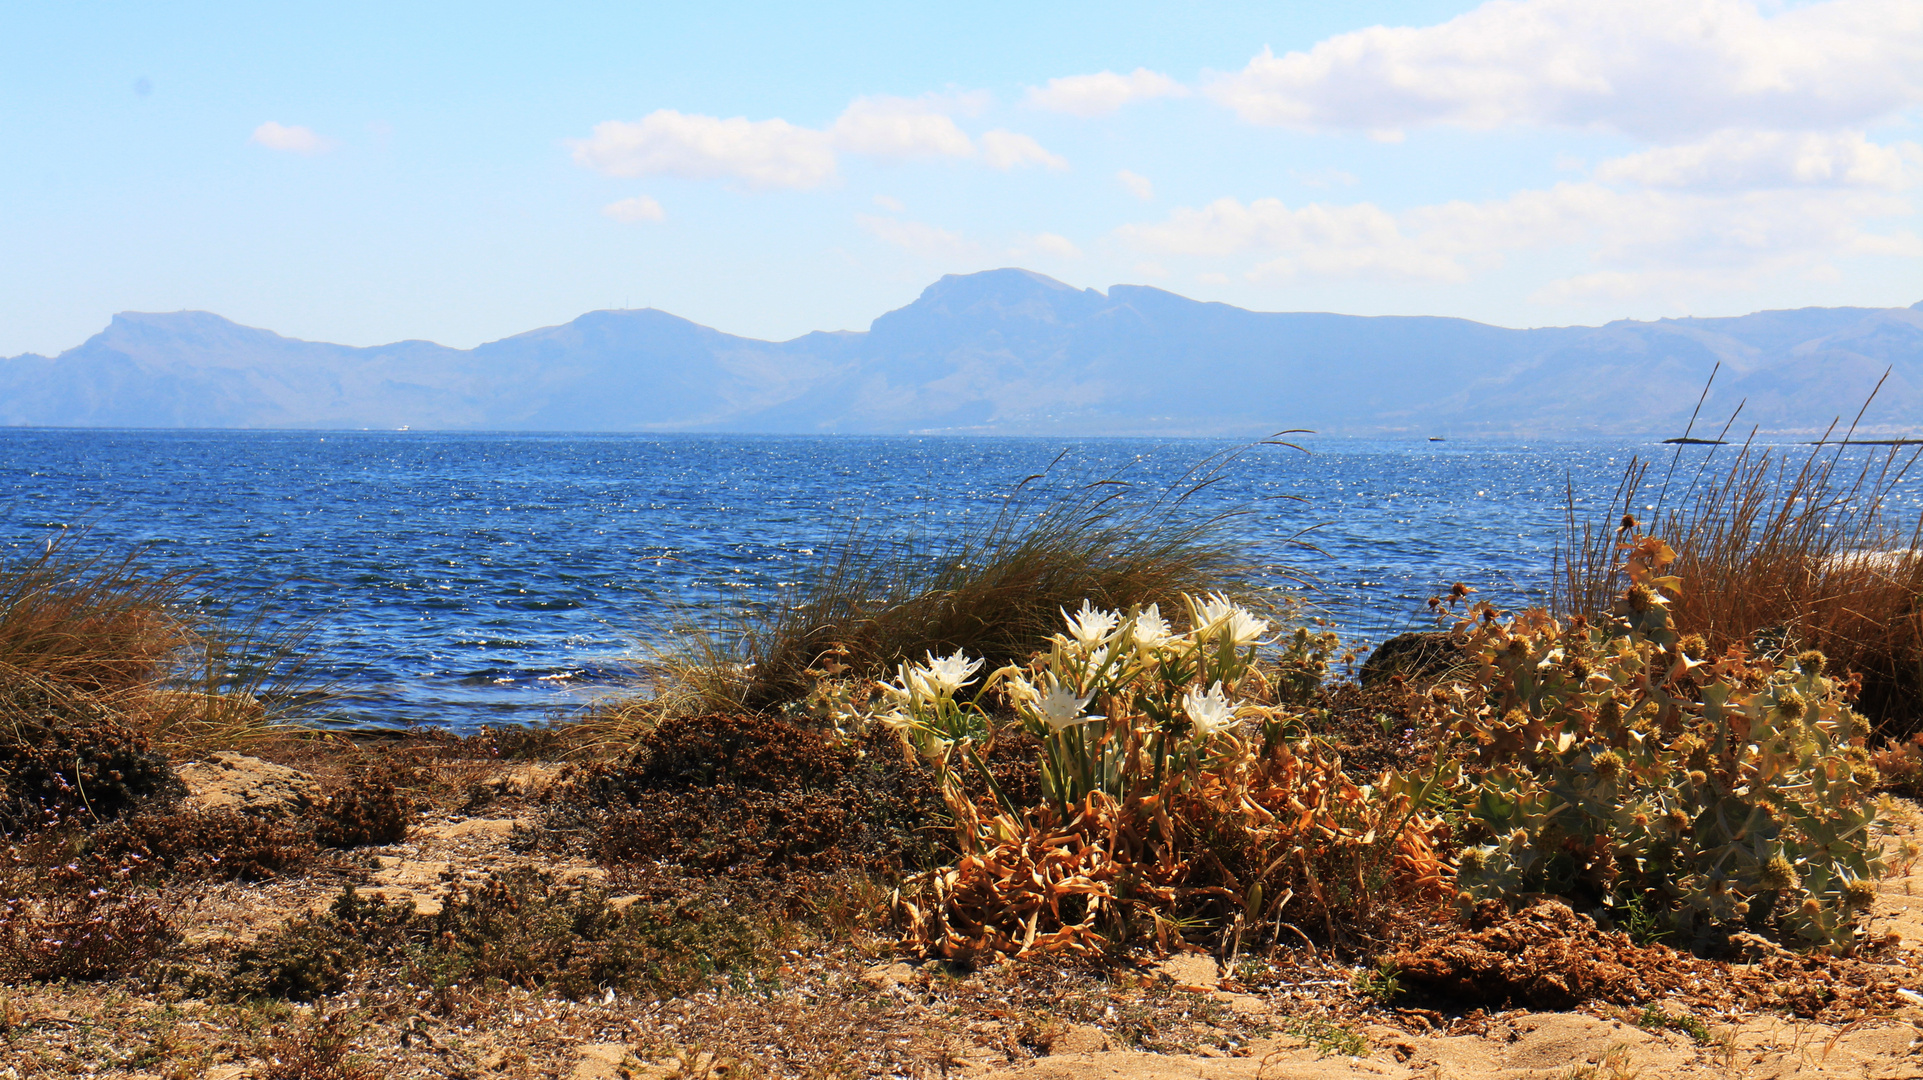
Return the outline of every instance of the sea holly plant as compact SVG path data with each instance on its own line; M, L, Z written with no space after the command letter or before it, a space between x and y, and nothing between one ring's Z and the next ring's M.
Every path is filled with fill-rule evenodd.
M1868 907L1885 868L1877 835L1876 775L1864 746L1867 729L1817 653L1752 655L1741 645L1707 659L1702 638L1677 634L1667 609L1685 583L1664 573L1676 554L1658 538L1644 536L1623 543L1629 585L1611 612L1594 619L1556 620L1537 609L1505 622L1486 603L1471 609L1454 633L1481 668L1453 698L1453 728L1468 761L1454 796L1473 833L1460 857L1456 883L1462 903L1554 892L1605 910L1636 911L1664 919L1672 931L1691 932L1712 925L1776 926L1811 945L1841 952L1853 947L1855 914Z

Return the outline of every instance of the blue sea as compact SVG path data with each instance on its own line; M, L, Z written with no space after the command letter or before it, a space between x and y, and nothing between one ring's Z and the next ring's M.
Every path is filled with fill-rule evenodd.
M1187 490L1197 469L1220 465L1217 481L1188 497L1197 513L1235 513L1232 527L1272 570L1267 584L1305 599L1344 635L1364 644L1422 625L1426 597L1460 579L1508 606L1534 602L1546 589L1572 497L1578 514L1602 521L1631 456L1653 457L1659 483L1674 450L1648 442L1522 443L1303 439L1302 449L1189 440L920 437L786 437L0 429L0 550L19 559L61 533L80 531L84 548L112 552L139 546L151 567L200 571L225 591L260 597L274 619L314 626L313 646L342 695L329 710L340 725L389 727L428 724L466 731L483 724L540 722L616 689L683 624L723 624L731 613L772 602L850 535L933 539L993 516L1024 477L1032 491L1121 478L1131 499ZM1688 447L1676 472L1682 485L1708 449Z

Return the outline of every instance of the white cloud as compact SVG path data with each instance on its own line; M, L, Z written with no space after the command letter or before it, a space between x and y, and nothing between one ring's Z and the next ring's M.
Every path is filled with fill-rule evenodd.
M856 214L855 219L858 226L881 241L899 247L912 254L926 259L947 260L970 258L978 253L977 246L957 234L925 223L863 214Z
M1305 52L1257 55L1242 71L1217 78L1205 91L1250 122L1299 128L1386 131L1437 123L1483 130L1521 124L1606 129L1662 142L1697 137L1728 127L1815 131L1867 123L1923 102L1923 5L1911 0L1830 0L1768 15L1743 0L1494 0L1448 22L1428 27L1376 27L1331 37Z
M976 150L973 143L945 113L937 109L933 101L884 96L856 98L828 130L836 147L850 152L882 158L899 159L972 156Z
M1653 149L1600 163L1593 174L1598 180L1631 182L1655 187L1730 190L1791 186L1859 187L1899 190L1914 186L1923 175L1923 147L1911 141L1883 146L1870 142L1861 131L1830 134L1724 130L1701 142Z
M1033 248L1041 253L1060 258L1080 258L1083 254L1079 247L1066 237L1052 233L1041 233L1032 237L1030 242Z
M637 121L607 121L595 126L589 139L568 140L579 165L618 177L673 176L691 179L734 179L756 188L810 189L837 179L839 152L887 160L972 158L977 155L976 143L951 119L949 112L971 113L985 107L989 99L983 92L904 98L878 95L858 98L826 129L805 128L778 118L758 121L658 110ZM982 137L982 159L1003 170L1028 163L1066 169L1066 162L1023 135L993 130Z
M779 120L751 121L741 117L726 119L661 109L636 122L610 121L595 125L591 138L571 141L576 163L620 178L663 175L694 179L736 178L758 188L813 188L834 178L838 166L827 134Z
M1119 238L1147 253L1221 260L1242 256L1267 257L1251 271L1252 278L1291 277L1304 273L1386 280L1458 282L1500 265L1508 252L1563 250L1597 265L1595 271L1563 289L1619 288L1624 275L1687 274L1718 280L1812 268L1834 258L1871 255L1923 256L1923 241L1905 230L1875 231L1873 222L1910 216L1914 209L1899 196L1859 190L1792 188L1734 193L1649 190L1621 191L1595 182L1565 183L1482 202L1453 201L1392 213L1370 203L1290 207L1276 199L1219 199L1202 208L1179 207L1163 222L1123 226Z
M665 213L659 202L649 196L641 195L617 201L606 205L601 209L604 215L623 223L637 223L645 221L659 221L665 219Z
M319 135L309 128L297 125L287 126L272 120L259 125L253 132L249 141L270 149L310 156L326 152L335 148L337 144L332 140Z
M901 213L905 211L905 205L899 199L883 194L878 194L872 197L874 205L896 213Z
M1116 174L1117 180L1133 195L1144 202L1152 199L1154 194L1154 185L1148 178L1126 169L1120 169Z
M994 168L1005 171L1027 165L1040 165L1051 170L1066 170L1069 166L1065 159L1048 151L1029 136L998 129L986 132L981 137L984 162Z
M1050 79L1046 87L1030 87L1027 92L1028 103L1040 108L1086 117L1110 114L1133 102L1161 97L1186 95L1188 90L1170 77L1144 68L1138 68L1127 76L1108 71L1093 74Z
M1272 197L1246 204L1222 197L1202 209L1178 208L1164 224L1125 226L1119 232L1125 241L1155 253L1223 257L1250 250L1287 253L1257 269L1258 277L1291 276L1299 268L1325 274L1348 276L1364 275L1423 280L1457 281L1466 277L1466 270L1447 254L1426 249L1418 240L1405 234L1393 216L1369 202L1340 206L1313 204L1294 210Z

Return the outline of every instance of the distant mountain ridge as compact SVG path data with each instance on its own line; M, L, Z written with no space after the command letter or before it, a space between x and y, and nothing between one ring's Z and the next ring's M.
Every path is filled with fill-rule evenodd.
M463 351L419 340L365 348L295 340L201 312L116 315L104 331L54 358L28 354L0 360L0 424L14 426L636 431L1248 436L1297 427L1344 434L1678 434L1714 365L1723 366L1704 416L1718 425L1743 400L1738 430L1819 431L1838 415L1847 423L1886 369L1890 371L1865 429L1908 434L1923 423L1923 302L1909 308L1811 308L1740 316L1517 330L1450 318L1254 312L1139 285L1082 290L1022 269L944 276L911 304L878 317L867 332L817 332L779 343L736 337L654 309L598 312Z

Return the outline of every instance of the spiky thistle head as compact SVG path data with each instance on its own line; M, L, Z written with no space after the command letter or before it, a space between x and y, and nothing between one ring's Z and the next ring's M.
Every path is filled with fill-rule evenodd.
M1787 857L1778 853L1764 865L1760 878L1760 883L1765 890L1779 891L1796 888L1800 885L1800 877Z

